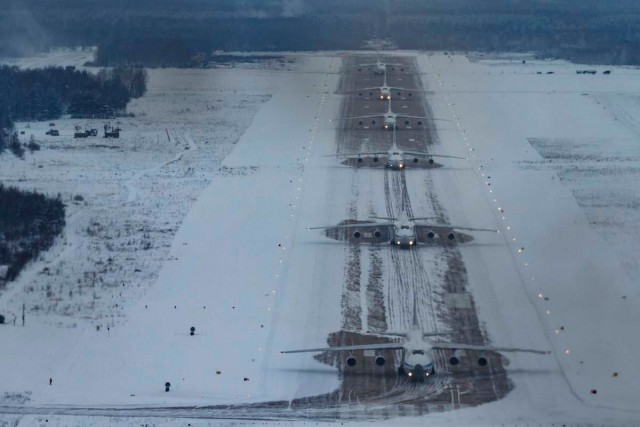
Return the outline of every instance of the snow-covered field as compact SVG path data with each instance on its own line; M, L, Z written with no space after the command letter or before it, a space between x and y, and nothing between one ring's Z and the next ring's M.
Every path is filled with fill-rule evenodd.
M640 70L617 68L609 75L603 75L601 66L597 75L578 75L575 70L588 68L563 62L491 60L473 62L462 56L436 55L419 59L430 89L438 91L432 102L436 116L455 120L440 130L441 143L455 152L471 155L470 170L439 174L445 192L455 180L459 198L451 197L447 208L454 218L494 219L501 223L505 246L476 251L463 249L480 315L495 342L523 335L534 344L551 346L558 366L545 373L511 363L516 384L514 393L495 405L496 409L508 405L508 412L538 420L578 420L615 424L616 417L628 423L640 420L636 405L640 394L640 376L635 366L640 346L636 332L640 324L637 253L640 236L636 221L640 218L638 207L640 153L637 142L637 125L640 118ZM526 390L528 397L517 399ZM490 410L492 404L477 411Z
M60 194L67 205L67 225L64 235L55 246L27 269L2 295L0 309L11 322L21 315L22 303L26 304L28 321L65 324L69 327L80 326L79 318L89 319L94 328L102 330L113 327L123 315L124 306L139 299L156 279L158 271L167 259L170 245L181 222L201 192L218 172L221 160L232 148L259 108L272 95L269 81L261 83L248 75L246 80L231 78L226 70L215 74L206 70L150 70L149 92L146 96L131 103L129 109L136 117L118 119L115 123L123 129L120 139L89 138L73 139L74 126L79 125L102 130L103 121L66 119L54 121L61 137L45 136L50 122L17 124L25 142L32 134L43 148L19 161L7 151L0 159L0 178L5 184L43 191L52 195ZM38 313L47 315L30 317Z
M56 121L62 137L44 137L48 123L19 124L17 128L41 141L43 149L21 161L8 154L0 157L0 177L5 183L61 195L69 206L67 231L54 248L33 264L3 293L0 308L13 326L2 329L3 342L16 342L15 350L1 355L3 365L13 367L2 376L3 403L67 403L116 404L180 402L225 403L332 391L337 382L335 375L301 385L306 392L296 393L298 374L292 369L288 383L278 376L269 388L264 380L269 362L280 369L270 344L276 331L272 323L283 322L277 332L294 344L296 338L310 337L308 330L299 329L300 313L308 314L307 306L293 302L315 297L304 289L305 269L319 262L303 250L293 251L295 232L306 227L295 215L302 209L321 212L322 198L300 207L306 175L330 171L306 168L313 143L320 138L326 155L332 150L334 129L326 125L336 112L340 99L328 100L327 94L336 86L338 64L330 57L308 56L288 64L290 71L280 73L255 69L213 70L151 70L149 93L128 108L137 116L118 120L123 130L120 140L74 140L71 135L76 124L98 127L103 123L73 120ZM282 264L283 253L304 259L296 267L297 276L284 281L290 267ZM333 301L328 301L323 313L339 309L339 287ZM332 324L308 321L322 328L319 340L326 336ZM27 307L26 327L22 329L20 317L23 301ZM308 192L325 191L313 187L324 180L311 179ZM174 394L164 393L164 381L172 381ZM281 298L276 294L283 286L294 287ZM292 314L275 310L279 305L292 308ZM335 283L342 279L341 266L337 266ZM328 251L327 257L339 262L339 255ZM196 337L189 337L189 327L196 326ZM240 138L236 151L222 162ZM79 194L83 201L72 201Z
M290 399L333 391L339 382L335 370L308 357L282 356L278 350L323 344L328 334L340 329L340 302L345 263L343 250L306 231L307 226L332 223L343 216L353 195L350 169L337 167L329 154L335 153L335 132L328 120L338 115L341 96L331 94L338 85L340 58L327 54L301 55L283 71L238 68L231 70L151 70L149 93L129 107L137 116L120 120L121 140L72 140L73 124L101 126L101 122L58 120L61 138L44 137L47 123L17 126L40 141L43 149L21 161L6 153L0 156L1 182L61 195L68 205L68 225L64 236L0 295L0 311L17 324L0 328L0 405L33 407L74 405L131 407L224 404ZM495 59L438 54L417 56L427 89L436 91L430 100L439 128L439 153L470 156L469 163L432 172L441 200L453 223L500 224L502 241L461 248L479 315L493 342L552 349L550 357L512 356L507 370L516 387L504 400L474 408L384 421L384 425L473 425L560 424L634 425L639 423L640 374L635 367L640 349L640 293L638 289L640 238L640 148L640 70L614 67L611 75L577 75L574 70L588 67L553 61ZM0 415L6 425L175 425L175 420ZM409 173L413 195L418 200L421 180ZM180 425L214 425L211 420L180 420ZM22 303L27 305L26 327L19 325ZM250 422L220 421L216 425L241 425ZM171 393L164 393L164 381L171 381Z

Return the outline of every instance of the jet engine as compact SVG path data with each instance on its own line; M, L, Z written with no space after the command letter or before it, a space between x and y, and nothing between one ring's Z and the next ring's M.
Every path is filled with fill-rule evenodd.
M488 363L488 361L486 357L484 356L479 356L477 361L479 366L486 366Z
M375 363L377 366L381 366L381 367L385 365L386 361L384 357L380 355L377 355L375 359Z
M460 350L456 350L452 355L449 360L449 363L454 366L458 365L460 362L461 354Z
M361 235L360 231L357 231L357 230L353 232L353 237L357 239L358 239L362 236Z
M434 239L436 237L436 233L434 231L430 230L427 233L427 238L430 239Z
M414 163L418 163L419 161L420 160L416 157L414 157L413 160Z
M449 232L447 236L448 239L450 240L454 240L456 237L454 233L453 232Z
M376 157L373 157L373 162L377 163L378 161L379 163L379 159L376 155Z
M381 231L377 229L376 229L373 234L374 237L376 238L380 238L382 235Z
M434 162L433 158L429 158L428 163L430 164L434 164Z
M351 367L355 366L357 362L356 358L352 356L349 356L346 360L347 365Z

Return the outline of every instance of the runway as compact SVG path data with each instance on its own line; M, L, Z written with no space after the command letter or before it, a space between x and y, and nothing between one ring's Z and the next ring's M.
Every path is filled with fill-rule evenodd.
M426 331L450 333L448 340L465 343L484 344L485 340L468 286L467 274L461 255L455 246L472 240L470 235L455 244L447 242L403 250L387 244L348 243L346 282L343 289L342 309L344 329L333 334L328 341L331 345L368 344L382 341L380 337L373 337L366 332L405 331L411 326L414 300L421 327ZM383 368L375 365L372 352L355 352L354 356L361 362L354 367L347 366L343 356L334 353L318 356L319 360L339 367L343 380L335 404L357 403L375 405L380 417L396 415L395 405L402 405L408 413L418 414L476 405L499 399L507 394L512 387L503 367L503 358L498 354L488 354L489 362L485 367L478 366L475 354L468 354L456 368L447 363L451 354L440 352L436 367L437 376L420 385L397 376L396 368L399 364L400 351L382 351L388 361ZM384 201L366 200L369 194L358 192L369 206L384 206L384 212L367 212L380 216L395 217L403 210L410 215L433 217L447 224L447 214L441 206L430 178L438 169L401 170L359 167L352 173L364 175L366 180L383 186ZM437 152L439 144L434 118L429 107L428 93L400 91L400 96L393 96L391 103L393 112L428 117L421 125L400 123L397 132L397 143L402 150ZM346 94L342 108L342 118L380 113L386 111L386 101L378 100L376 90L361 95L357 88L381 85L384 77L356 67L358 63L375 61L375 57L356 56L344 60L340 90ZM392 132L373 126L363 126L356 120L343 120L339 129L337 151L341 154L372 150L389 150ZM423 89L416 63L409 57L385 57L386 61L406 64L403 71L388 70L387 85L415 89ZM430 212L414 212L412 196L421 195L420 205L430 207ZM349 297L358 293L366 293L366 307L361 306L362 299ZM345 221L362 220L367 213L360 211L361 218L345 218ZM342 237L353 242L347 232Z

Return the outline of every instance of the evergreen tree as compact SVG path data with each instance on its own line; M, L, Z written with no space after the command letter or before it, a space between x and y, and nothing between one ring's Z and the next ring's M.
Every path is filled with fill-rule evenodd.
M10 137L9 148L16 157L20 158L24 158L24 152L25 152L19 139L18 133L14 132Z

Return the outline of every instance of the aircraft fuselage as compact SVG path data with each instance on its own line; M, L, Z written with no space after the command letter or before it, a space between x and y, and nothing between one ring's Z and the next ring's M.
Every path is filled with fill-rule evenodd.
M435 372L433 358L433 352L430 344L423 339L421 330L413 330L408 333L402 354L402 359L399 372L414 380L423 380L428 377L433 375Z
M404 169L406 165L406 163L401 153L397 152L390 152L386 164L387 168L398 171Z
M399 224L394 229L394 235L391 244L398 247L402 249L407 249L411 248L416 245L416 237L413 226L405 224Z

